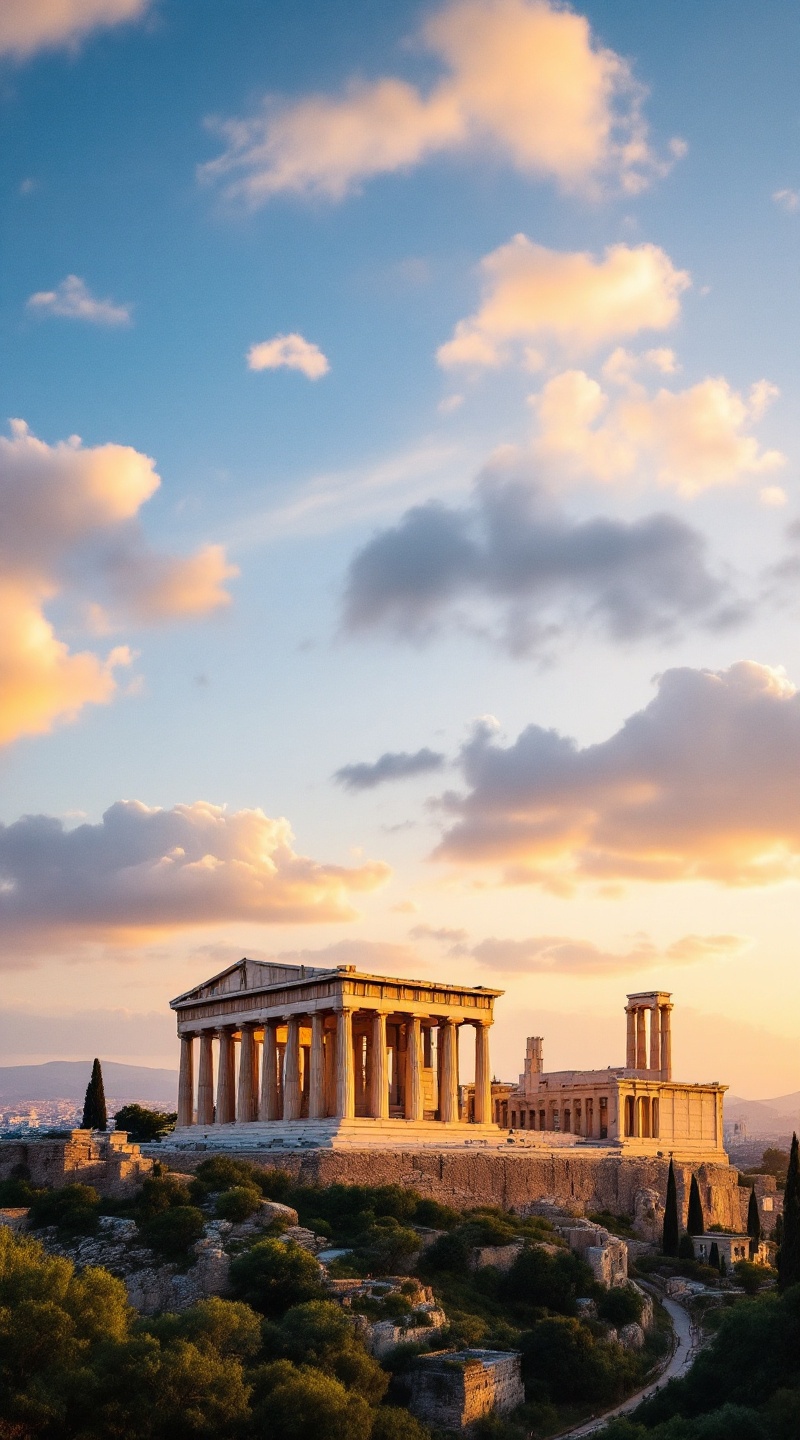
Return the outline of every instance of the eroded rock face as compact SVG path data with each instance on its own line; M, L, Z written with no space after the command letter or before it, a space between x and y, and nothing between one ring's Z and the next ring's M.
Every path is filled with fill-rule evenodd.
M664 1203L658 1191L651 1187L643 1187L635 1192L633 1199L633 1228L637 1237L648 1242L658 1242L662 1238L664 1217Z
M639 1351L644 1347L645 1341L644 1329L638 1322L632 1322L619 1328L617 1334L618 1341L626 1350Z

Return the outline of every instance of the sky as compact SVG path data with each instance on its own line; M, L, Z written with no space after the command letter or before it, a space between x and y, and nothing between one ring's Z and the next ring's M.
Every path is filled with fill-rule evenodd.
M0 1064L86 1056L174 1066L177 1048L168 1000L246 953L499 988L491 1059L498 1077L516 1078L529 1034L544 1034L547 1066L623 1064L625 994L671 990L678 1078L719 1081L754 1099L800 1089L797 929L800 874L800 350L800 14L790 0L563 4L550 0L324 0L4 0L0 7Z

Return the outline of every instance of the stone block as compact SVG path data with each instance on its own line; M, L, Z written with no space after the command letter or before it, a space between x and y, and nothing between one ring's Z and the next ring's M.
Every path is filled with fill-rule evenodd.
M424 1423L447 1430L462 1431L490 1413L506 1414L518 1407L525 1400L521 1369L521 1357L518 1353L471 1349L458 1352L440 1352L420 1357L406 1376L409 1389L408 1409Z

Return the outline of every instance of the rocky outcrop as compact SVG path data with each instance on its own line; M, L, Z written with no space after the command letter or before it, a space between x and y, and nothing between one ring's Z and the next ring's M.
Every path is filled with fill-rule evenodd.
M436 1333L444 1328L447 1322L445 1313L438 1305L430 1288L422 1284L414 1277L397 1276L366 1280L330 1280L326 1282L330 1296L351 1313L356 1330L361 1336L367 1349L377 1358L382 1358L401 1344L430 1343ZM367 1301L374 1305L390 1298L401 1298L408 1307L406 1314L384 1318L372 1318L358 1311L359 1301Z

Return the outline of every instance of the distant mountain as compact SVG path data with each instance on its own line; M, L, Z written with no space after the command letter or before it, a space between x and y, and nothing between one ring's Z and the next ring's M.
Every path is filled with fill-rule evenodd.
M734 1096L726 1096L724 1106L726 1124L736 1121L744 1121L751 1136L785 1136L796 1130L800 1131L800 1091L785 1096L759 1101L751 1101Z
M83 1101L91 1072L92 1059L81 1061L52 1061L41 1064L0 1067L0 1102L27 1100L38 1101L62 1099ZM110 1098L148 1102L169 1102L174 1107L177 1095L177 1071L102 1061L105 1093Z

